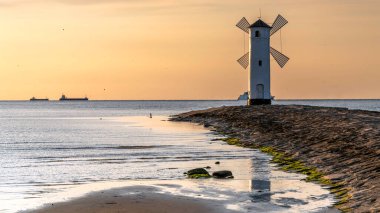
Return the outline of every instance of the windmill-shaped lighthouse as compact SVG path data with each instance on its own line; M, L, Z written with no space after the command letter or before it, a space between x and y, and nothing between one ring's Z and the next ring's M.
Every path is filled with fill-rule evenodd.
M272 97L270 91L270 53L282 69L288 61L289 58L270 46L270 37L289 22L279 14L271 27L260 19L251 25L244 16L236 26L250 35L250 43L249 51L239 59L237 60L241 66L245 69L249 66L248 93L248 105L254 105L271 104Z

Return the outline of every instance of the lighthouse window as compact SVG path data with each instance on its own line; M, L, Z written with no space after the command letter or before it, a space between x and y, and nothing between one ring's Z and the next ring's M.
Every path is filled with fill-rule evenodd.
M258 64L260 65L258 66L262 66L262 60L259 60Z
M260 37L260 31L255 31L255 37Z

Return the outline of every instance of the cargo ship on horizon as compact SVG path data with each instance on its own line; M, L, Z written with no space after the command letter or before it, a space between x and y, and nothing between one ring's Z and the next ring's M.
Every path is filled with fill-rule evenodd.
M63 94L59 100L60 101L88 101L88 98L87 97L81 98L69 98L67 97Z
M31 100L29 101L49 101L49 99L48 98L44 98L40 99L40 98L33 97L29 99Z

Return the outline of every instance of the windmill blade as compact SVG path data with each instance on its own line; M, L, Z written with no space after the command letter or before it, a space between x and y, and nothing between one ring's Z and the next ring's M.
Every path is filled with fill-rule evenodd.
M279 65L282 69L288 61L289 59L288 57L284 55L280 52L271 47L270 50L270 52L273 57Z
M249 29L250 25L246 18L244 16L236 25L236 26L245 32L249 34Z
M249 52L247 52L247 53L242 56L242 57L237 60L237 61L245 70L249 65Z
M270 35L273 35L275 33L288 23L288 22L285 18L280 15L278 15L274 22L272 26L272 29L270 31Z

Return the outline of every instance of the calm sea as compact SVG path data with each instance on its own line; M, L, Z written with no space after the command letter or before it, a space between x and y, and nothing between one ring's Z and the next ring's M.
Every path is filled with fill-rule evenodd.
M219 106L244 105L245 101L99 101L77 102L27 102L5 101L0 103L0 212L14 212L25 209L35 208L45 204L65 200L99 188L90 184L111 183L120 186L147 181L174 182L179 184L187 194L199 187L198 183L189 182L182 173L194 167L212 166L211 170L228 169L234 172L235 180L222 184L227 190L221 190L220 182L210 181L209 185L202 187L210 199L221 196L239 198L238 206L230 204L231 209L244 211L248 210L273 209L273 211L318 211L331 205L333 201L328 192L317 185L300 181L303 176L280 172L269 163L269 157L257 151L230 146L212 139L220 137L195 124L169 122L167 116L193 110ZM300 104L344 107L367 110L380 111L380 100L350 100L322 101L275 101L275 104ZM73 192L83 186L92 186L83 188L79 194ZM214 161L222 161L220 166L215 166ZM266 192L265 196L254 194ZM151 112L154 118L148 118Z

